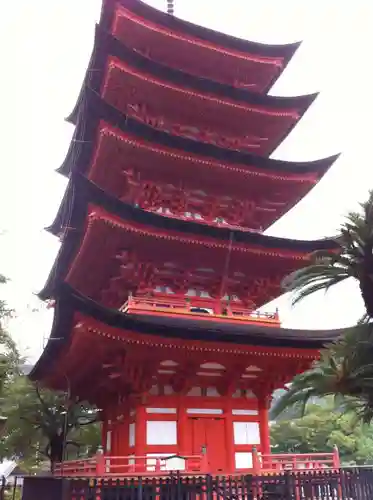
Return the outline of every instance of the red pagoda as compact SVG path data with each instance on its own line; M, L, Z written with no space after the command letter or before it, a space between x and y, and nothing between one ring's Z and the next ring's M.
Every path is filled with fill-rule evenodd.
M266 95L299 45L270 46L244 41L190 24L158 11L137 0L104 0L91 60L77 104L69 118L76 131L60 172L70 180L55 221L48 230L61 238L62 246L41 297L56 304L51 338L30 377L51 388L64 391L68 380L71 397L95 404L101 409L103 456L117 460L117 473L142 472L175 468L216 473L253 470L253 448L264 457L270 453L268 408L272 393L310 366L324 343L335 338L338 332L282 329L278 312L260 312L260 307L280 295L282 277L306 264L312 251L336 247L331 240L301 241L268 236L262 233L314 187L337 157L299 163L268 158L304 114L316 96L278 97ZM173 456L170 462L161 458Z

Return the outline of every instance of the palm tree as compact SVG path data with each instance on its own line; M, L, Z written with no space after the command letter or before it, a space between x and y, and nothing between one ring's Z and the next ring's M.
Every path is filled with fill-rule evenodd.
M350 277L358 281L366 312L365 318L355 327L345 330L343 338L323 350L320 358L310 370L296 377L288 391L275 403L271 411L274 418L290 406L299 406L303 413L308 400L333 395L338 406L345 411L354 410L363 421L367 422L373 420L373 245L373 191L371 191L367 201L361 204L361 213L351 212L341 227L337 240L341 249L337 252L323 251L313 253L310 265L291 274L283 282L284 291L293 293L293 304L318 291L328 289Z
M341 227L340 232L336 239L340 247L340 251L318 251L311 255L311 264L292 273L283 282L284 291L293 293L293 304L320 290L326 290L350 277L358 280L367 315L373 319L373 189L369 194L368 200L361 204L362 211L350 213Z
M372 324L366 324L347 329L343 338L334 344L329 346L322 351L320 358L311 369L295 377L290 387L280 398L276 400L271 410L271 415L274 419L286 409L293 407L302 415L308 402L313 402L328 396L334 396L336 408L342 411L352 411L364 422L370 422L373 418L373 333Z

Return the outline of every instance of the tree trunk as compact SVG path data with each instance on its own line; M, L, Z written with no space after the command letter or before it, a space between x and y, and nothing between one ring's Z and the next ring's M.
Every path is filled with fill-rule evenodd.
M363 298L367 313L371 319L373 316L373 263L372 246L370 243L366 245L365 251L364 274L360 282L360 287L361 293Z

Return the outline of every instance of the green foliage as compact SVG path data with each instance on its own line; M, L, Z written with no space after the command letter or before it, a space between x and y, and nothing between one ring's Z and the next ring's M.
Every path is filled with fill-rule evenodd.
M52 467L54 461L61 460L64 451L66 457L79 454L88 456L95 452L100 444L101 437L100 428L97 422L97 410L81 402L68 402L66 394L40 389L21 373L20 366L23 361L13 340L4 328L3 320L11 316L12 312L7 306L5 302L0 300L0 416L7 421L0 440L0 459L15 459L22 464L23 470L33 471L41 465L47 458L51 460ZM6 283L4 276L0 275L0 284Z
M352 411L365 422L370 422L373 416L373 326L371 323L347 330L343 339L321 352L321 359L315 363L311 369L295 377L290 387L272 406L271 413L273 417L278 417L286 408L296 405L304 411L307 403L314 398L318 398L330 395L334 396L336 408Z
M67 442L67 456L76 456L80 450L82 455L89 455L95 452L100 443L100 437L99 426L95 423L97 419L97 411L88 405L78 402L68 402L65 394L38 388L24 376L18 376L5 388L2 412L7 418L6 430L0 444L0 458L16 458L25 462L29 468L37 466L48 457L53 462L62 459L63 443Z
M294 406L299 407L304 411L308 402L315 398L331 395L335 397L336 408L349 412L353 412L364 422L370 422L373 418L373 250L373 191L371 191L367 201L361 204L361 213L350 213L341 228L337 240L340 247L337 253L325 251L313 253L310 265L293 273L283 281L284 290L293 294L293 304L317 291L326 290L348 278L353 278L358 281L366 310L366 314L355 328L345 329L343 337L339 341L322 352L321 359L308 371L296 377L290 388L273 406L272 415L277 416L287 408Z
M360 465L373 463L373 427L361 424L357 425L356 420L353 415L343 414L333 410L333 402L326 399L317 404L309 404L303 417L275 422L271 427L272 453L316 453L333 452L334 445L338 447L342 463Z
M311 294L321 290L327 291L333 286L351 277L359 281L363 299L369 316L373 316L373 265L372 251L373 247L373 191L371 191L367 201L361 204L361 213L350 213L341 227L336 240L340 247L338 252L326 251L317 251L311 257L311 264L290 274L283 282L284 291L292 293L294 304Z

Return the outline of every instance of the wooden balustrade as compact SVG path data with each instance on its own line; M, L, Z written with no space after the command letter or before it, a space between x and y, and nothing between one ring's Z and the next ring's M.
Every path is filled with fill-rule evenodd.
M55 465L54 475L58 477L131 477L135 475L154 476L163 475L172 470L178 470L182 473L191 474L208 474L208 458L206 454L199 455L175 456L110 456L98 453L95 457L87 459L68 461ZM259 454L254 448L252 466L239 472L257 475L265 473L282 473L288 471L299 471L331 469L335 470L340 468L340 462L338 450L336 447L332 453L288 454Z
M246 323L261 323L270 326L280 326L280 323L278 311L272 312L262 312L249 310L233 302L229 303L200 298L177 298L161 296L159 297L129 297L126 303L121 307L121 311L130 314L156 314L172 316L175 315L193 317L200 319L209 319L212 317L219 321L225 322L234 321Z
M208 467L206 455L169 456L170 457L158 456L110 456L98 453L94 458L87 459L67 461L55 464L54 473L55 477L109 477L113 476L120 477L133 476L138 474L151 475L163 475L171 470L180 470L186 473L208 473Z
M253 451L253 473L258 474L264 472L281 472L289 470L295 470L334 469L340 469L340 461L338 449L336 446L332 453L321 453L299 454L259 454L255 448Z

